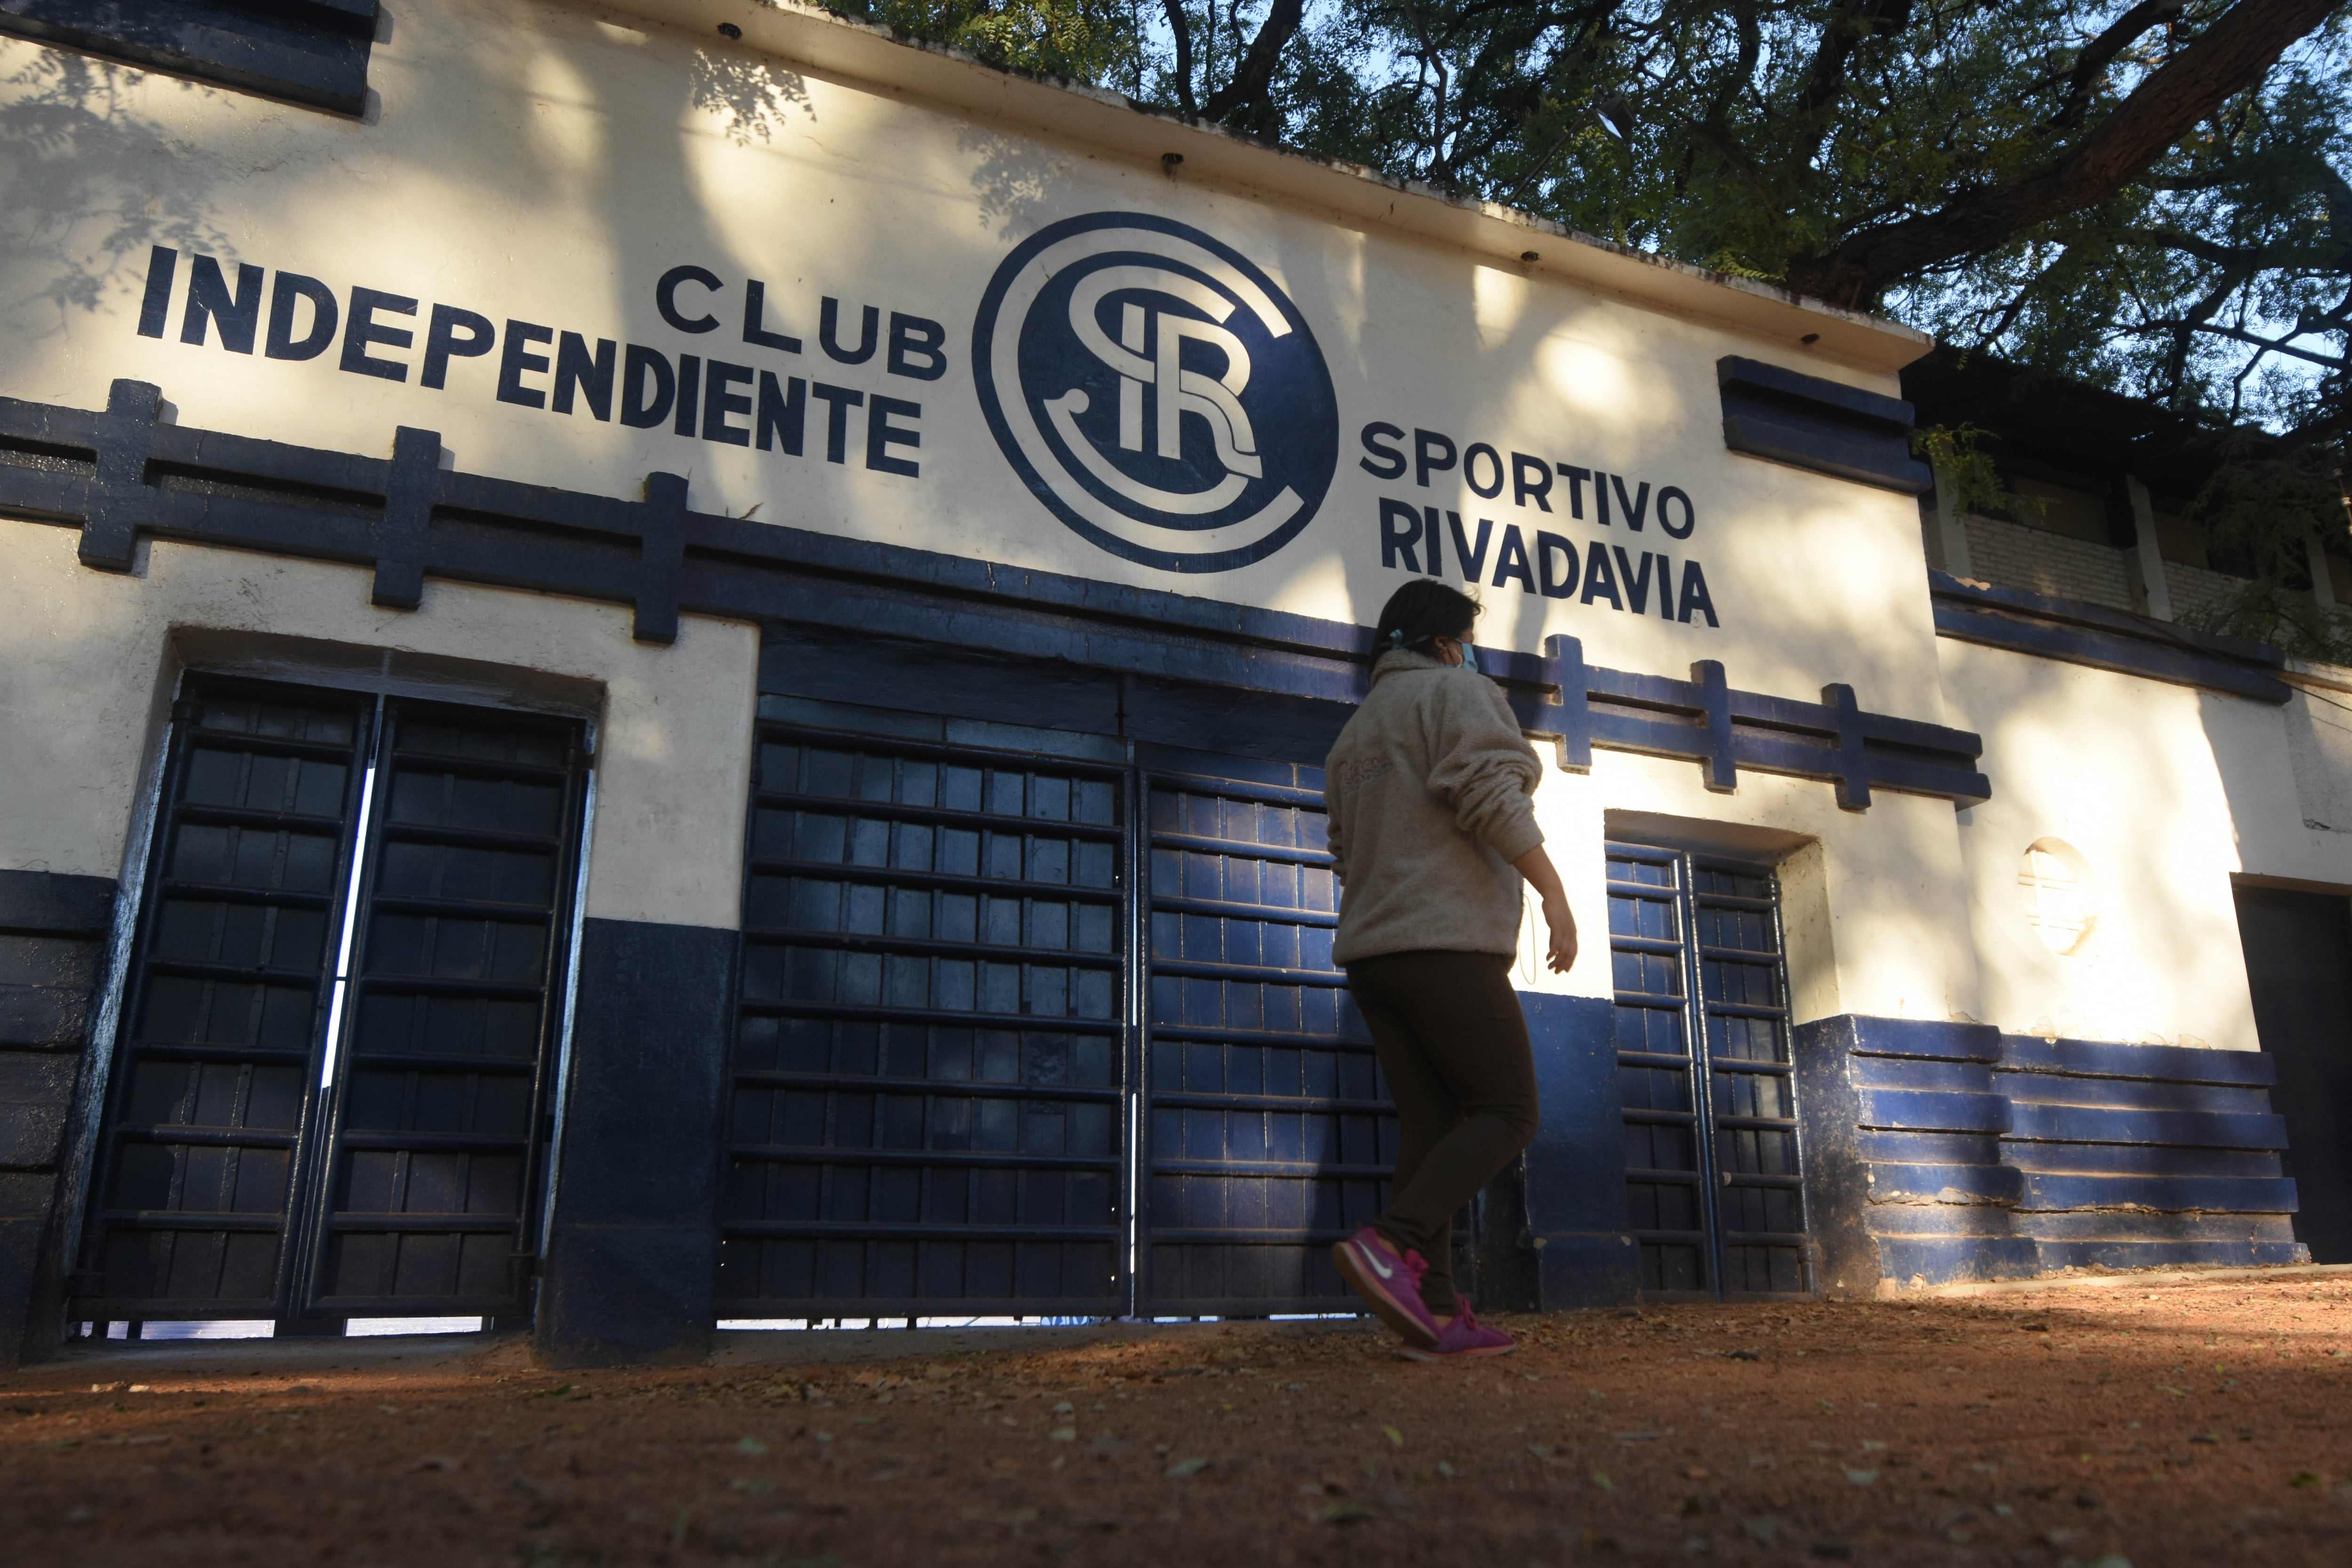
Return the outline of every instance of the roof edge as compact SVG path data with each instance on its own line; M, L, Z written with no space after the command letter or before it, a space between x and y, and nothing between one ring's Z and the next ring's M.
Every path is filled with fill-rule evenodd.
M961 51L845 17L797 0L600 0L597 10L633 16L710 39L710 47L748 48L803 64L818 71L1015 124L1158 169L1171 152L1181 156L1180 179L1259 192L1363 224L1438 241L1506 264L1530 276L1550 276L1648 307L1741 332L1792 356L1891 375L1934 347L1931 336L1889 320L1838 307L1783 289L1660 257L1492 203L1448 195L1427 184L1194 122L1100 88L995 67ZM740 43L713 37L722 22L740 29Z

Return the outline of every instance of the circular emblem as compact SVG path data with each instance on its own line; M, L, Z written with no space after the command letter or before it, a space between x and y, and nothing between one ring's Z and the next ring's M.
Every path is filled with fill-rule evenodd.
M1141 564L1184 573L1224 572L1264 559L1294 538L1319 508L1336 470L1339 426L1330 377L1307 323L1275 282L1234 249L1188 226L1145 214L1097 214L1055 223L1013 250L992 279L976 320L972 362L983 410L1000 447L1031 489L1065 524L1100 547Z

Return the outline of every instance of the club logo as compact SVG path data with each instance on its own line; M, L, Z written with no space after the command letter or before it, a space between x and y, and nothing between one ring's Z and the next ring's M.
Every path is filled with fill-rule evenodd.
M972 362L983 410L1001 448L1032 490L1064 523L1101 548L1141 564L1188 574L1228 571L1266 558L1300 532L1323 500L1336 469L1339 429L1330 377L1307 323L1277 286L1240 254L1195 228L1146 214L1095 214L1054 224L1017 247L992 279L976 320Z

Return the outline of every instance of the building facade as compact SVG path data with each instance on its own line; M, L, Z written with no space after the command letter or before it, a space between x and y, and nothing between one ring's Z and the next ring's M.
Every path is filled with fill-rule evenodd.
M194 2L131 37L109 6L0 5L0 1316L16 1353L39 1355L83 1324L235 1320L331 1333L354 1318L458 1315L532 1326L546 1354L572 1362L698 1354L718 1321L1275 1313L1346 1309L1322 1248L1376 1209L1392 1137L1370 1053L1328 955L1338 893L1320 847L1320 759L1362 689L1370 620L1416 574L1477 590L1482 658L1551 761L1536 805L1586 938L1568 976L1519 963L1545 1089L1544 1130L1463 1242L1482 1301L1564 1307L1656 1294L1845 1293L2080 1268L2296 1260L2342 1186L2331 1121L2352 861L2351 679L2096 600L1930 570L1940 532L1899 377L1930 345L1906 330L985 67L787 5L325 0L262 26Z

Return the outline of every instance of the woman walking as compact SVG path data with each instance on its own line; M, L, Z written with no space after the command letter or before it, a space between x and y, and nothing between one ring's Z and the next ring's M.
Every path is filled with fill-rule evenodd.
M1473 649L1476 601L1426 578L1401 587L1381 613L1369 697L1340 734L1325 765L1329 847L1343 891L1334 952L1369 1029L1400 1119L1400 1142L1388 1210L1333 1248L1339 1273L1406 1342L1405 1354L1421 1360L1509 1353L1511 1336L1479 1323L1451 1278L1451 1217L1525 1149L1538 1122L1530 1040L1508 971L1517 950L1523 879L1538 892L1549 930L1548 965L1564 973L1578 950L1574 921L1531 808L1542 766L1497 687L1479 673Z

